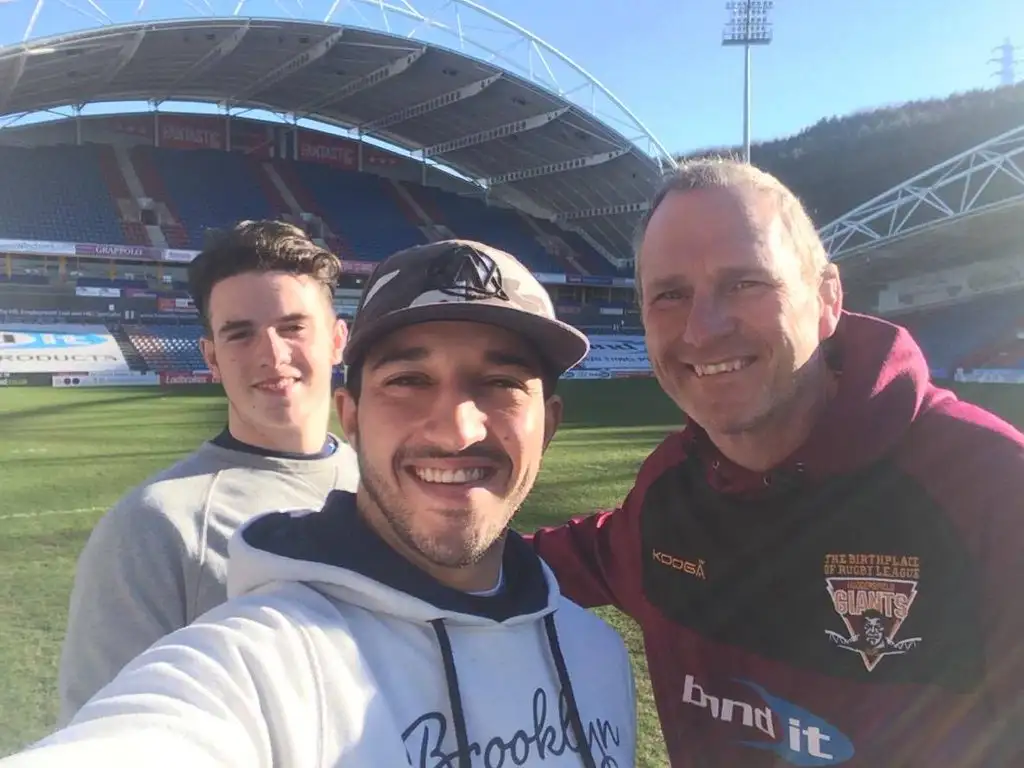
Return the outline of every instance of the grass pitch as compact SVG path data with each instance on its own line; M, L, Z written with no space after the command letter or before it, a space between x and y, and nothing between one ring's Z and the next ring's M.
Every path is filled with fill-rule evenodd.
M56 669L66 618L67 600L77 557L88 533L105 509L130 487L179 458L222 428L225 421L225 401L217 388L167 390L153 388L92 390L0 389L0 674L0 757L46 734L56 718ZM525 531L581 513L618 504L629 489L641 462L662 438L681 423L681 417L652 380L564 382L565 422L547 456L538 484L515 521ZM637 766L648 768L667 765L643 656L642 638L631 621L611 609L600 613L623 633L637 672L639 704L639 744ZM1019 427L1024 426L1024 398L1019 387L991 385L960 388L959 395L998 413Z
M57 714L56 671L66 618L67 601L77 557L92 526L117 498L148 475L172 463L223 427L226 414L222 393L214 387L189 389L0 389L0 673L0 757L48 733ZM680 424L680 416L651 379L562 383L566 405L565 422L545 460L538 484L516 519L516 526L526 531L577 514L619 503L629 488L641 462L666 433ZM623 634L637 666L641 715L638 766L667 766L643 658L642 638L630 622L615 611L601 611Z

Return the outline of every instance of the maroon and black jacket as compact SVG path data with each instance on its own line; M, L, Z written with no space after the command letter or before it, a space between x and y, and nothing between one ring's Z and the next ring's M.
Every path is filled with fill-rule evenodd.
M1024 763L1024 436L1003 421L931 384L925 358L906 330L879 320L845 312L835 336L839 386L814 432L795 454L767 474L731 465L694 425L670 436L647 458L623 507L536 532L534 548L553 568L567 597L585 606L615 605L641 626L655 696L672 768L695 768L842 765L846 768L994 768Z

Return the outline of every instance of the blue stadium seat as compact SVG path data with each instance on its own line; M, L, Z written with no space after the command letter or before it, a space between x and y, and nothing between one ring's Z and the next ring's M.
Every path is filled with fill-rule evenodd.
M538 219L537 223L543 231L560 239L574 252L580 265L588 274L598 276L616 276L620 275L615 266L594 249L585 239L576 232L564 230L552 222Z
M1001 338L1011 326L1024 316L1024 292L1017 291L1009 293L988 296L965 303L949 306L926 312L896 317L892 321L907 328L919 343L933 371L943 375L951 374L961 360L974 351Z
M121 244L126 241L116 205L104 181L101 145L59 145L38 148L0 147L0 237ZM189 238L186 247L203 248L207 229L227 227L242 219L272 218L279 215L256 174L259 169L245 155L214 150L184 150L139 146L132 152L154 174ZM320 205L331 228L343 239L357 259L375 261L399 249L426 241L424 234L403 212L389 181L375 175L345 171L314 163L294 163L295 176ZM416 196L431 202L430 207L457 236L482 240L518 255L533 271L562 273L567 267L549 254L518 213L437 189L417 187ZM580 255L584 268L595 274L613 274L614 268L577 235L553 229L545 222L540 226L562 237Z
M241 220L271 218L277 215L264 194L246 155L215 150L180 150L156 148L147 148L168 192L174 202L193 247L197 249L204 247L206 229L219 229L229 227Z
M297 163L294 167L298 179L314 197L324 211L326 222L351 248L356 259L363 261L378 261L396 251L425 242L425 235L405 218L392 194L385 186L390 183L381 177L336 169L312 163Z
M202 333L202 327L198 325L146 325L142 326L126 326L125 330L129 339L149 368L155 371L182 371L205 370L207 366L199 350L199 339Z
M66 242L123 243L123 234L116 206L103 180L97 145L56 145L36 148L0 147L0 237Z
M606 276L618 276L622 274L617 268L599 253L581 236L575 232L558 230L557 234L581 257L581 266L593 275ZM624 274L631 277L631 270Z
M460 196L431 187L416 188L416 195L430 200L432 206L440 211L445 220L437 223L446 225L456 236L481 241L507 251L515 255L534 272L563 273L567 270L552 258L515 212L487 205L484 201Z

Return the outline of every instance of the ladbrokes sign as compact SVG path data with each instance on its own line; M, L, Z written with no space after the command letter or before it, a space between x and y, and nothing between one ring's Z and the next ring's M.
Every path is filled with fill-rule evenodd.
M160 384L167 386L208 384L214 383L214 378L211 373L197 372L164 372L160 374Z

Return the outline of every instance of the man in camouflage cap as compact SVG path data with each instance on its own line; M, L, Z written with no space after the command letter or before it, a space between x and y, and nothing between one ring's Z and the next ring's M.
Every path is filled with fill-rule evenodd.
M580 331L556 319L553 304L546 290L518 260L499 250L473 241L453 240L418 246L396 253L380 264L368 280L345 351L346 385L338 394L338 408L345 434L356 451L367 498L373 502L371 518L398 551L430 572L431 568L451 569L461 579L471 571L498 573L505 529L536 477L542 455L561 420L561 402L554 392L557 379L586 355L589 341ZM533 411L529 424L517 419ZM428 510L445 510L436 520ZM454 509L467 510L466 514L448 514Z
M547 375L559 376L582 360L589 350L587 337L577 329L556 319L554 307L547 291L523 265L509 254L484 244L465 240L448 240L411 248L394 254L379 265L368 280L345 352L345 363L352 369L364 357L370 345L392 331L410 325L434 321L465 321L501 326L523 336L528 346L538 354Z

